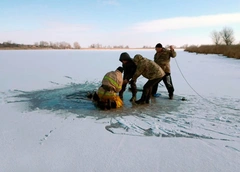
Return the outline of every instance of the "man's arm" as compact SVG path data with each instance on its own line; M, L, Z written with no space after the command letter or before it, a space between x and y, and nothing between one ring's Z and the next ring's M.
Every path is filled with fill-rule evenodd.
M176 53L172 45L170 47L170 57L174 57L172 58L176 57Z

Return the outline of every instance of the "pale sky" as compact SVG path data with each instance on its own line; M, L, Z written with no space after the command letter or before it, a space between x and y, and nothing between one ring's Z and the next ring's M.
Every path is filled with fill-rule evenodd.
M213 0L209 1L197 0L173 0L169 1L153 0L33 0L1 0L0 3L0 43L10 41L17 43L30 44L41 41L54 42L59 42L64 41L71 44L78 41L81 47L86 47L98 43L107 46L121 45L133 48L147 46L155 46L159 41L163 46L170 45L181 46L185 44L192 45L212 44L210 34L213 30L220 31L225 27L231 27L234 31L235 43L240 43L240 0Z

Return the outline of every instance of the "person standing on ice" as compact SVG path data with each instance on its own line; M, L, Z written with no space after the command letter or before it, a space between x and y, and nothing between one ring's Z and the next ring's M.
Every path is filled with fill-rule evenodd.
M145 58L141 55L140 54L136 54L133 59L133 60L137 67L135 72L132 78L132 82L136 82L137 78L141 75L146 78L148 79L148 80L143 87L143 90L141 98L138 100L134 103L141 104L147 103L148 105L151 96L152 90L152 88L155 84L160 82L165 75L165 73L160 66L153 61L149 59Z
M163 79L163 81L168 91L169 95L169 99L173 99L174 88L173 85L171 76L170 65L170 59L171 57L174 58L176 57L176 53L174 50L173 46L170 46L170 50L163 48L161 43L157 43L155 47L156 52L154 56L154 62L155 62L163 69L166 74ZM158 87L159 82L155 84L152 89L152 96L156 95Z
M111 71L105 74L105 75L102 80L102 84L94 94L90 94L86 96L89 98L92 98L94 102L96 102L97 107L98 107L103 110L108 109L114 108L118 108L123 106L123 103L119 96L116 94L122 89L123 79L122 75L123 71L123 69L122 67L118 67L115 71Z
M136 70L136 65L133 61L133 60L129 55L127 52L122 52L124 53L121 53L119 60L120 61L122 62L122 66L124 70L123 81L123 83L121 91L119 93L120 98L123 99L123 94L126 89L127 84L129 83L131 87L132 97L130 100L131 102L136 100L136 95L137 91L136 84L135 82L129 82L132 78L132 77Z

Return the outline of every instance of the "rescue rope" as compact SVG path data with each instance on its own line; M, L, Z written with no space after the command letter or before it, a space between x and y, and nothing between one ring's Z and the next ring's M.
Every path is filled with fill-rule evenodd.
M176 59L177 58L174 58L178 68L181 74L185 81L192 90L199 96L204 99L206 99L198 93L189 83L182 72L180 68ZM208 100L207 99L207 101L208 101Z
M206 101L217 106L222 107L233 110L230 108L225 106L219 105L215 103L200 95L190 84L187 80L182 72L176 59L177 58L174 58L178 68L182 76L190 88L200 97ZM236 107L234 110L240 110L240 109L236 109Z

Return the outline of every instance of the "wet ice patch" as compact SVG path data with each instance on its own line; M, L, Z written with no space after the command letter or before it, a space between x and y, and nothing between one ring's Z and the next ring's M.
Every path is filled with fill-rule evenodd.
M5 93L0 94L6 103L19 103L27 107L28 111L33 111L48 110L52 112L56 115L60 115L69 112L74 115L76 119L91 117L95 123L100 123L104 126L106 131L115 134L150 137L173 138L180 138L211 139L228 141L226 140L235 140L240 138L240 125L239 108L240 110L239 99L234 98L210 97L206 100L196 95L185 95L185 101L182 101L182 96L175 95L173 100L169 100L166 92L162 91L160 96L151 99L150 104L140 105L132 104L129 100L131 97L131 93L127 91L124 94L124 107L107 111L99 111L92 102L86 98L86 94L90 91L94 90L98 87L100 83L92 83L87 82L80 84L72 83L60 88L52 89L47 89L27 92L19 90L9 91L7 98ZM138 92L137 97L140 98L142 92ZM45 136L42 141L47 138Z
M161 98L154 99L154 103L146 109L141 110L137 108L127 116L111 117L110 123L104 128L108 131L115 134L142 136L149 136L169 138L175 137L175 139L179 137L201 139L210 139L227 141L240 139L239 111L236 109L239 109L238 99L226 98L210 98L214 103L212 104L194 95L192 96L188 96L188 100L181 103L177 100L167 102Z
M71 84L64 87L53 89L48 89L33 91L27 91L29 92L18 90L14 90L9 92L10 96L6 100L7 103L25 103L29 111L40 110L58 111L61 110L74 113L79 114L85 111L94 110L95 110L95 108L91 101L84 96L87 94L88 90L92 90L96 89L97 85L96 83L89 83L87 82L83 84ZM67 98L67 96L72 94L76 94L76 97L71 98Z

